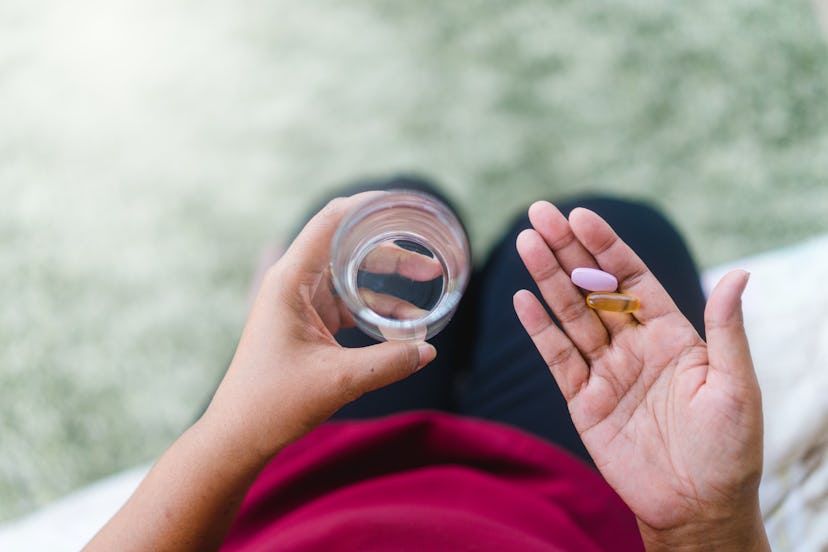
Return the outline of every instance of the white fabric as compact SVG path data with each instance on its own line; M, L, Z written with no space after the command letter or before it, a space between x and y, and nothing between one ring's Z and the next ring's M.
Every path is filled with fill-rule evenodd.
M704 273L705 287L709 290L727 270L739 267L751 271L751 277L743 298L745 322L757 373L762 390L765 416L765 465L760 497L767 528L774 550L828 551L828 412L828 272L828 235L792 247L749 258Z
M0 526L0 550L20 552L75 552L81 549L121 506L132 493L149 470L149 465L133 468L94 483L63 498L27 516Z
M709 270L702 277L708 292L722 275L732 268L745 268L752 274L743 298L745 322L763 395L765 418L765 471L760 491L761 503L773 549L808 552L828 549L828 391L828 235L795 246L745 259ZM141 466L100 481L34 513L0 527L0 550L61 552L79 550L129 496L148 470L148 466Z

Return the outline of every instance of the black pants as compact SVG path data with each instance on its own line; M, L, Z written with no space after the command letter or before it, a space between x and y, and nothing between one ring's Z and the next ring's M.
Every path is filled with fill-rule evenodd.
M431 341L439 351L436 360L409 378L368 394L341 409L334 417L340 419L370 418L414 409L435 409L509 424L543 437L589 461L589 457L571 421L566 403L547 367L519 322L512 305L513 293L525 288L540 296L538 289L519 257L515 245L516 236L530 225L526 214L518 217L479 270L473 275L470 285L452 322ZM644 261L670 294L680 309L703 337L704 298L697 269L682 238L664 216L647 204L604 197L587 197L556 204L565 215L578 206L586 207L600 214ZM362 184L346 192L374 188L415 188L430 192L445 200L429 183L420 179L397 178L386 181ZM356 348L376 343L355 328L340 331L335 338L344 346Z

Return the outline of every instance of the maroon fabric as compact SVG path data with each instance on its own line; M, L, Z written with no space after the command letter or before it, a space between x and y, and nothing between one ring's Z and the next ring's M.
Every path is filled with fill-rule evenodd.
M287 448L264 470L248 494L241 511L222 549L226 551L455 550L495 551L606 550L644 550L632 513L595 470L545 441L506 426L434 412L415 412L367 421L329 422Z

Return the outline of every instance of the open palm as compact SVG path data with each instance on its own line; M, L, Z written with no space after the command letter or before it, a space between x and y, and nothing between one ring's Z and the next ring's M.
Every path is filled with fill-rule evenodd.
M598 469L637 516L642 531L661 531L757 515L756 496L762 463L762 427L761 400L741 319L740 299L748 274L737 270L725 276L711 295L704 315L708 342L703 341L645 265L597 214L580 208L572 212L568 221L551 203L538 202L529 211L534 230L524 231L516 241L519 253L561 326L557 327L535 296L526 291L517 292L514 301L519 318L544 358L568 402L572 419ZM641 308L632 314L597 312L586 306L582 292L570 282L569 275L575 267L596 267L616 275L621 290L638 296Z

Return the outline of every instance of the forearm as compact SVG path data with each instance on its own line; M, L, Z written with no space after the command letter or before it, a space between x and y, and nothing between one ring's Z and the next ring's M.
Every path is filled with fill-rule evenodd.
M695 552L700 551L768 552L771 550L758 505L743 514L730 520L723 520L713 523L705 522L667 530L656 530L639 521L639 527L647 552L660 551Z
M164 551L217 550L236 515L247 491L268 460L238 446L231 436L202 419L181 436L159 460L130 499L84 549L89 551L104 550L141 550Z

